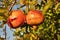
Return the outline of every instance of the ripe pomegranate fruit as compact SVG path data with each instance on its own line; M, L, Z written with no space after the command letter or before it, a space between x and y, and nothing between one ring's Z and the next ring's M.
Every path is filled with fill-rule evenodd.
M7 20L7 24L12 28L18 28L18 27L23 25L25 20L25 16L26 17L22 11L20 10L14 10L10 13L12 14L9 16Z
M31 10L31 12L30 10L26 16L26 20L27 24L31 25L35 25L39 24L43 22L44 17L41 11L37 10Z

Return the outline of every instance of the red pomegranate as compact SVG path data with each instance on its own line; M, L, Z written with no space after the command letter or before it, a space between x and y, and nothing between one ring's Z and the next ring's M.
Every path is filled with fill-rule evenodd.
M7 22L8 25L13 28L18 28L18 27L23 25L25 20L25 16L26 17L23 12L24 11L18 10L13 10L10 16L8 17Z
M31 12L30 10L26 16L26 20L27 24L32 25L36 25L42 23L44 19L44 17L41 11L37 10L31 10Z

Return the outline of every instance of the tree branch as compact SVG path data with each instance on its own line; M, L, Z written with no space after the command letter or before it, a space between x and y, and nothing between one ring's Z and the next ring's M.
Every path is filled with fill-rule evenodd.
M15 4L16 4L16 0L15 1L12 5L12 6L9 11L10 12Z

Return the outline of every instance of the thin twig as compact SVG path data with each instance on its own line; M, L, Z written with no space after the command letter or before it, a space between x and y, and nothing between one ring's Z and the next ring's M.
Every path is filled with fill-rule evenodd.
M6 25L5 27L5 40L6 40Z
M12 6L9 11L10 12L15 4L16 4L16 0L15 1L12 5Z

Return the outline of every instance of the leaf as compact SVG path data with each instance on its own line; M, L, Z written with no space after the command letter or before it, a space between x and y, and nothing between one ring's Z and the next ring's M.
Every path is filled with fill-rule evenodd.
M60 40L60 35L56 35L58 36L58 40Z
M20 28L17 28L16 31L17 34L20 30Z
M7 10L4 8L0 8L0 13L5 13Z
M60 3L57 3L57 5L55 5L55 10L57 10L57 9L60 4Z
M9 0L11 2L14 0Z
M25 4L26 2L26 0L20 0L20 4Z
M32 40L32 37L30 37L30 40Z
M49 1L44 7L42 11L43 13L44 14L45 14L47 10L51 7L53 2L51 1Z

